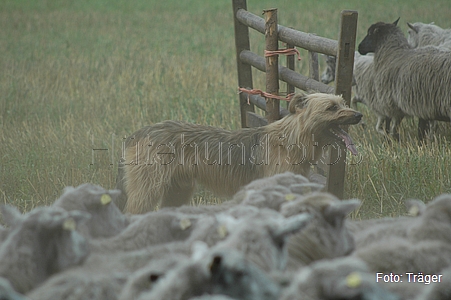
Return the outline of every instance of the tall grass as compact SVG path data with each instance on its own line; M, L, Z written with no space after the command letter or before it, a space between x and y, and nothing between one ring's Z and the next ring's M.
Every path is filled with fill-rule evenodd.
M146 125L168 119L174 119L235 129L240 127L236 92L237 88L231 1L191 1L59 0L3 0L0 4L0 198L3 203L12 203L25 210L54 201L65 186L91 182L113 189L123 137ZM450 192L449 145L445 138L419 148L415 139L415 125L412 121L404 122L402 143L387 143L373 131L375 117L363 107L368 127L364 130L353 128L352 133L360 149L362 162L348 166L346 196L363 199L364 203L356 218L403 213L402 200L411 197L428 200L442 192ZM435 22L442 27L451 27L449 4L445 0L425 1L332 1L260 1L248 0L248 9L258 15L265 8L278 7L280 24L335 39L338 33L339 14L342 9L359 10L358 41L362 39L369 24L379 20L390 21L401 15L401 21ZM251 49L263 54L264 41L260 34L251 31ZM211 194L200 191L194 201L217 201ZM264 76L255 72L256 87L264 88ZM307 58L296 66L303 73L307 73Z

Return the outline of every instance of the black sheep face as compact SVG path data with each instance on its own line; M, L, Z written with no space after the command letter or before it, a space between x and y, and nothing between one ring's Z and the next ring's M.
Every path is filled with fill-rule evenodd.
M386 37L388 33L392 31L397 25L399 18L393 23L389 23L379 22L372 25L368 28L367 34L358 47L358 51L361 55L365 55L372 52L375 52L377 47L381 44L382 40Z

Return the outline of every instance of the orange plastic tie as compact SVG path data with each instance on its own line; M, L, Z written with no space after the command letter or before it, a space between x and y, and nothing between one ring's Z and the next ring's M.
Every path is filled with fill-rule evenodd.
M287 48L289 49L280 50L276 50L272 51L268 50L265 50L265 57L273 56L282 54L283 55L297 55L298 57L298 61L302 60L301 59L299 50L295 48Z
M258 89L251 89L251 90L244 88L237 88L239 89L239 93L243 92L247 94L248 94L248 99L247 97L248 103L246 104L250 104L249 94L250 95L259 95L263 97L268 98L286 101L290 101L294 94L294 93L289 94L285 97L268 93Z

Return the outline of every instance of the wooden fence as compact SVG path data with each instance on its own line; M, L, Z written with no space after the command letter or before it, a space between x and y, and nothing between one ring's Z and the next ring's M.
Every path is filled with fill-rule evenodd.
M296 88L340 95L350 104L357 22L358 13L355 11L345 10L341 12L341 17L338 41L295 30L277 24L277 9L264 10L265 19L248 12L246 0L232 0L233 6L236 52L238 76L238 84L240 88L253 89L252 67L266 73L266 92L275 95L279 95L279 79L287 83L287 94L293 93ZM249 127L262 126L279 119L289 113L284 109L280 108L279 100L272 98L265 98L260 95L252 95L244 93L239 94L242 127ZM287 56L287 67L279 64L277 55L262 57L250 51L249 28L253 29L265 35L266 51L278 51L278 42L281 41L287 44L287 49L298 47L309 50L309 76L305 76L294 71L294 55ZM343 195L345 172L345 159L340 159L338 151L329 151L329 161L324 165L327 176L326 189L341 199ZM319 82L318 53L335 56L337 57L335 87L329 86ZM266 119L255 113L255 105L266 112Z

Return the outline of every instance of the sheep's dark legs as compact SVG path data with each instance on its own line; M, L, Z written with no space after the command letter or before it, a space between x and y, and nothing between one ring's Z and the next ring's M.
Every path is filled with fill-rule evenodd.
M427 135L427 132L430 130L429 121L420 118L418 122L418 139L420 144L422 143Z
M390 125L390 133L393 138L397 141L399 141L399 134L398 129L400 124L402 120L403 119L399 119L393 118Z
M387 134L390 133L391 119L392 118L386 117L385 120L385 131Z

